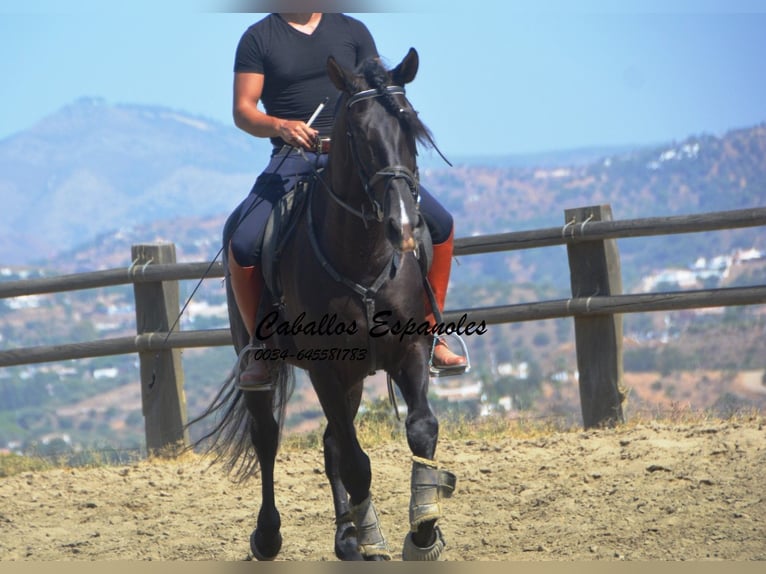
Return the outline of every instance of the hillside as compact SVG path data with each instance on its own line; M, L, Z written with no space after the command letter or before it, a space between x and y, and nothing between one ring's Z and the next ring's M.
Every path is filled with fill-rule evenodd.
M173 110L148 106L112 105L93 99L80 99L29 129L0 142L0 192L5 202L0 218L0 265L45 265L57 272L70 272L78 256L103 268L119 253L109 249L120 237L131 242L151 241L159 236L179 244L198 247L182 251L186 257L212 258L217 251L223 219L250 188L265 159L269 143L246 136L235 128ZM554 154L464 160L453 168L429 161L422 171L422 181L454 213L457 236L563 225L564 209L609 202L617 219L695 213L766 205L766 123L720 135L700 135L653 148L573 151ZM620 242L628 281L652 267L666 267L713 252L713 246L723 253L737 247L765 247L764 234L752 229L701 236L674 236L672 243L658 237ZM553 258L540 249L492 257L489 264L463 271L522 282L559 284L566 258ZM121 266L129 257L129 246L118 262Z
M169 109L147 106L109 105L98 99L80 99L27 130L0 142L0 189L4 202L0 220L0 263L23 264L48 258L105 233L183 216L216 214L228 210L249 186L263 156L264 142L246 137L233 128Z

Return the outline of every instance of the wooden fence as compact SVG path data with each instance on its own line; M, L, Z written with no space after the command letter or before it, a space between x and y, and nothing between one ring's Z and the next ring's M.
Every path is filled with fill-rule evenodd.
M608 204L566 210L561 227L460 238L455 241L455 255L459 256L560 245L567 245L572 298L521 304L447 310L444 321L456 320L465 313L474 321L490 324L574 317L582 416L585 428L622 423L622 314L709 307L766 304L766 286L760 286L639 294L623 294L617 238L713 231L766 225L766 207L692 215L614 221ZM174 244L133 245L131 267L87 273L0 283L0 298L133 284L136 304L137 335L89 342L25 348L0 351L0 367L133 353L140 356L143 413L146 421L147 450L154 453L179 442L187 443L185 399L179 349L228 345L232 341L228 329L190 331L170 330L180 310L178 281L224 276L221 262L176 264Z

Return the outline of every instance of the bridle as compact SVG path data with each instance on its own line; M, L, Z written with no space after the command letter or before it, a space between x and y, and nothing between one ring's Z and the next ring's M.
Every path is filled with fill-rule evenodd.
M419 205L420 198L418 173L413 171L401 164L395 164L382 168L371 175L360 158L357 143L351 130L347 128L346 133L354 163L361 180L366 197L372 209L372 213L367 212L363 203L360 209L354 208L336 194L329 185L325 186L332 199L347 211L360 218L365 224L369 221L383 222L384 210L374 193L375 186L383 180L386 184L386 192L396 180L404 180L408 187L416 204ZM346 103L346 111L350 110L354 104L366 100L384 96L387 94L404 96L405 92L404 88L400 86L385 86L387 87L363 90L350 96ZM398 113L403 112L403 108L399 108Z

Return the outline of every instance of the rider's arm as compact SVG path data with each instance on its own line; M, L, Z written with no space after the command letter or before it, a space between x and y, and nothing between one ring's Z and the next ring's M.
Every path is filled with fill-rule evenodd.
M281 119L266 114L258 108L264 85L264 74L248 73L235 73L234 80L233 115L235 126L254 136L267 138L278 137L290 145L308 148L317 135L317 131L307 126L305 122Z

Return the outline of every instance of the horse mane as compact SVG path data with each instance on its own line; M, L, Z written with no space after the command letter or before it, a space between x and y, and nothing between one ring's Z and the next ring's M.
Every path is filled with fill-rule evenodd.
M357 72L366 82L369 88L377 90L381 93L380 100L387 111L394 116L398 118L404 130L411 134L413 138L422 144L434 147L433 138L429 128L420 120L417 112L409 105L405 108L401 107L392 94L386 92L384 88L393 84L390 73L382 64L378 58L368 58L358 66Z

